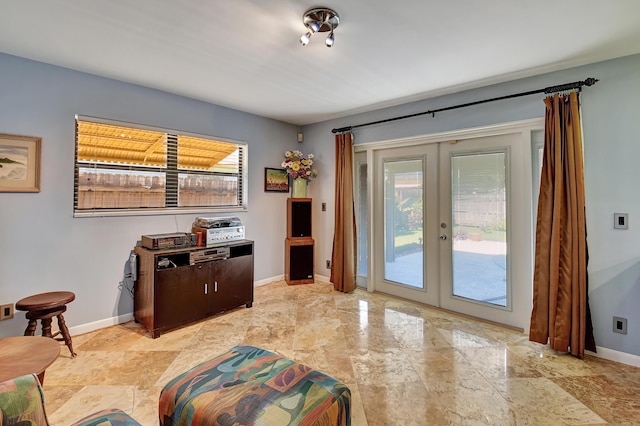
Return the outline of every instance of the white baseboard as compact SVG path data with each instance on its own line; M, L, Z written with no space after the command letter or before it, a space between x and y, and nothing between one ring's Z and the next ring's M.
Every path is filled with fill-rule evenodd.
M315 274L314 279L317 281L326 283L330 283L330 277L325 276L317 274Z
M69 331L72 336L77 335L84 334L89 332L119 324L128 322L134 320L133 313L128 313L116 317L112 317L76 326L69 328Z
M283 281L284 279L284 275L280 275L278 276L272 277L257 281L254 281L254 287L258 287L270 284L274 282Z
M607 348L596 346L597 353L589 351L584 351L590 355L617 362L623 363L631 366L640 367L640 356L623 352L618 351Z

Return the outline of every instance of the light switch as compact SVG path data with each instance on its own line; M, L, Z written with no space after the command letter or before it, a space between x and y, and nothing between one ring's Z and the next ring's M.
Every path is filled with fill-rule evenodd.
M628 229L628 214L626 213L614 213L614 228L617 229Z

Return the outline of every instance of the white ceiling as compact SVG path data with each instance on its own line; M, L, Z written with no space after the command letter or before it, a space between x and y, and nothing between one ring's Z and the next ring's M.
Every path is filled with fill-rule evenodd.
M318 3L313 0L0 0L0 52L138 84L295 124L302 125L462 90L623 56L640 53L640 0L329 0ZM301 14L313 6L331 7L341 15L334 48L325 47L323 34L316 35L305 48L297 42L304 31Z

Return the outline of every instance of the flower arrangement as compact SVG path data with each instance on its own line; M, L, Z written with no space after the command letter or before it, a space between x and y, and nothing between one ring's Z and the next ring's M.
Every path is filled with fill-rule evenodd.
M310 153L306 158L302 152L298 150L285 152L285 159L281 164L282 167L286 169L288 175L293 179L300 178L308 180L317 177L318 173L316 169L312 168L314 155Z

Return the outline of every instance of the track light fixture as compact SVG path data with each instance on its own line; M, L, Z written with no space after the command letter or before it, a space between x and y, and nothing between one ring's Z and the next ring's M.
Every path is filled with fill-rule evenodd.
M326 47L332 47L334 43L334 30L339 24L339 15L332 9L321 7L310 9L303 14L303 22L307 30L307 32L300 37L300 42L304 47L308 44L313 34L320 32L330 32L325 41Z

